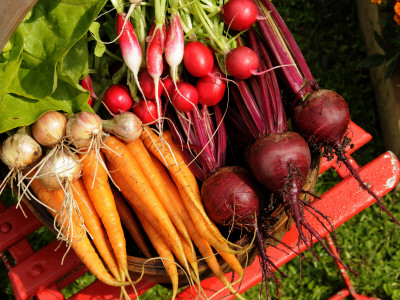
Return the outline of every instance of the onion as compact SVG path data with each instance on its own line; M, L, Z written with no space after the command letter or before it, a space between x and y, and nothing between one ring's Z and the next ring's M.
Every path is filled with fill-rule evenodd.
M39 160L42 155L42 149L35 139L28 134L26 129L24 126L16 133L5 140L0 147L0 158L2 162L8 166L10 170L9 172L0 185L0 195L9 181L10 181L12 185L15 180L17 181L18 193L18 202L17 206L18 208L25 192L28 198L33 198L37 200L28 190L28 186L23 182L24 176L22 171ZM21 195L21 188L24 191Z
M0 149L0 159L12 170L20 171L24 169L38 160L42 155L42 149L40 145L26 132L25 127L13 135L7 138L3 143Z
M100 117L96 114L92 112L79 112L69 119L66 126L66 133L67 137L74 146L78 149L87 149L92 147L96 148L96 144L100 143L102 134L102 121Z
M75 181L80 177L81 170L81 166L80 162L78 158L74 153L66 151L58 151L47 160L40 169L38 173L37 177L41 182L45 186L50 189L57 189L64 188L69 184L71 184Z
M103 131L113 134L122 140L126 142L133 141L140 137L142 130L142 122L134 113L130 112L125 112L115 115L114 119L108 120L102 120Z
M37 142L42 145L48 147L53 147L58 144L62 142L63 137L65 136L67 119L62 113L55 111L49 111L42 115L32 126L32 133Z

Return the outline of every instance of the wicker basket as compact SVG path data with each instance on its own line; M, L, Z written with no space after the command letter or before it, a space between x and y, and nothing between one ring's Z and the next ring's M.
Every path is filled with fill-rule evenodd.
M131 273L132 278L137 278L143 273L144 278L150 281L156 282L169 288L170 280L161 260L156 260L147 261L144 257L129 256L130 252L130 248L128 248L128 267ZM283 206L279 205L269 216L269 220L273 220L273 223L268 224L270 229L269 234L272 238L266 240L267 246L276 246L282 239L284 235L291 227L293 220L287 215ZM47 212L46 208L35 201L30 201L23 199L24 202L36 217L42 221L45 226L55 233L53 226L53 217ZM319 174L320 158L315 156L312 161L311 170L303 187L304 190L313 190ZM257 246L252 246L248 252L237 256L243 267L251 265L257 255ZM212 272L204 260L200 260L198 267L201 280L214 276ZM180 288L188 285L187 279L183 271L178 268ZM232 271L222 258L218 257L221 266L225 273ZM250 243L249 239L241 239L239 243L243 246ZM4 178L5 171L4 166L0 166L0 176ZM306 201L309 201L309 195L305 193L300 196Z

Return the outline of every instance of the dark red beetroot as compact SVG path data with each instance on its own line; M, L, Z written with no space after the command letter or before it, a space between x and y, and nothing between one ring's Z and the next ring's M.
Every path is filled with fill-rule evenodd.
M400 226L399 222L384 206L377 195L363 182L358 173L349 162L345 152L345 148L351 140L345 135L350 122L350 113L346 101L337 93L330 90L321 89L314 92L303 102L294 107L293 111L292 122L294 130L303 136L306 141L311 145L318 148L324 148L323 154L329 159L333 158L334 153L338 160L344 164L359 183L372 196L373 196L381 208Z
M259 218L266 195L266 191L253 177L249 171L241 167L235 166L221 167L219 170L204 181L201 188L201 199L208 216L215 222L224 226L230 226L232 225L236 228L243 228L252 233L256 233L256 242L261 259L262 275L263 278L262 283L267 282L267 277L272 276L276 283L280 284L274 273L275 269L283 276L287 276L277 268L266 254L265 241L262 232L259 228L260 223Z

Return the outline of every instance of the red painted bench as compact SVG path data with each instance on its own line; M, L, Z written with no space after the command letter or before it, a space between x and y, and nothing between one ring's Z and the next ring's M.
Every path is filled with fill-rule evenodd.
M5 257L3 252L8 251L12 255L16 262L14 266L6 260L6 265L9 269L9 276L17 299L28 299L34 296L38 299L64 299L60 290L73 282L87 271L72 252L68 253L63 265L60 264L64 251L54 251L59 242L54 242L35 253L25 238L29 234L41 226L40 222L26 209L29 219L25 219L20 211L12 207L6 209L0 205L0 252L3 259ZM314 201L314 206L331 218L333 224L336 228L375 202L373 198L364 190L360 188L357 182L349 176L347 170L341 166L336 164L334 160L329 161L323 160L321 165L320 174L332 167L334 168L343 180L322 195L320 200ZM400 179L399 161L389 150L360 169L352 158L351 163L358 168L362 179L371 184L373 192L382 197L393 189ZM120 289L107 286L96 280L95 282L79 292L70 298L76 300L103 299L119 299ZM260 267L257 258L252 265L247 268L240 290L240 294L261 281ZM354 149L348 149L349 155L368 142L372 137L352 122L350 128ZM267 252L277 266L281 266L295 257L295 253L289 251L282 246L275 248L270 247ZM213 278L202 281L202 286L208 297L223 288L219 281ZM362 296L356 294L347 278L346 283L348 287L330 299L342 299L350 294L362 300ZM297 231L293 226L291 230L285 235L283 241L290 246L295 246L297 239ZM141 295L156 284L156 283L143 280L135 286ZM322 236L326 236L328 232L311 216L306 212L306 217ZM183 291L178 295L178 299L192 299L192 293L189 289ZM217 298L233 299L232 294L221 292ZM132 289L128 288L132 299L137 298ZM231 278L231 274L227 274L228 278ZM300 250L304 250L304 245Z

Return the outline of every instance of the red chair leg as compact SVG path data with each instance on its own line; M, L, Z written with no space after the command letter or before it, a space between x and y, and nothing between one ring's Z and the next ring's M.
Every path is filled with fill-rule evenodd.
M378 300L378 298L370 297L369 297L362 295L357 294L353 286L349 277L346 269L341 264L336 261L335 260L336 265L338 268L340 272L340 274L343 280L346 285L346 288L340 291L330 298L328 299L331 300L340 300L345 298L349 296L356 300ZM340 257L330 235L327 235L325 239L328 245L332 252L335 256Z

